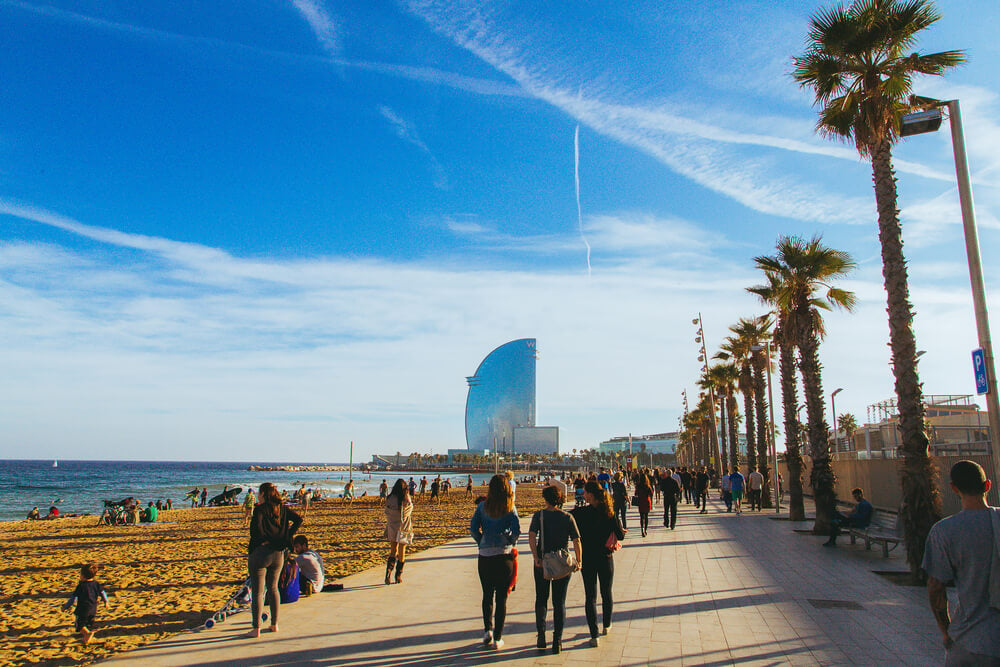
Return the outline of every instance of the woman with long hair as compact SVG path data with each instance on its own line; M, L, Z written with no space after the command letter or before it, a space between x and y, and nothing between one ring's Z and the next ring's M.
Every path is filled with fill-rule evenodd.
M624 540L625 531L614 512L609 494L596 482L588 482L585 487L585 495L588 505L571 511L580 532L583 552L583 565L581 570L585 591L585 612L591 636L590 645L595 647L599 645L596 610L597 584L599 579L602 604L603 635L607 635L612 625L613 598L612 589L614 571L613 552L608 545L613 534L617 540Z
M486 499L478 504L470 523L470 531L478 546L478 572L483 593L482 609L485 632L483 642L498 650L504 645L502 637L506 613L507 598L514 574L516 553L514 547L521 532L518 514L514 505L512 489L506 476L498 474L491 479Z
M557 486L545 486L542 491L545 507L533 515L529 529L529 545L533 556L536 597L535 610L537 637L537 648L542 650L546 648L545 632L548 603L551 591L554 624L551 649L554 654L561 653L561 640L565 619L565 601L571 574L559 579L545 579L542 560L545 554L565 549L571 539L576 557L576 570L582 565L582 550L578 528L572 516L561 509L566 497Z
M263 609L264 591L270 594L270 632L278 632L278 614L280 602L278 586L278 577L284 562L285 551L291 547L291 538L302 523L301 517L282 503L281 495L272 483L262 483L258 491L259 503L253 509L249 527L248 572L250 578L253 616L252 623L253 627L248 636L256 638L260 632L260 620Z
M640 522L641 534L644 538L647 534L649 519L649 514L652 508L652 501L653 491L648 478L644 470L638 472L635 481L635 486L636 506L640 516Z
M389 544L389 550L384 584L389 585L392 572L395 567L395 583L402 583L401 575L405 562L405 553L406 545L411 544L413 540L412 511L413 505L408 486L405 480L400 478L395 483L385 503L386 527L385 536Z

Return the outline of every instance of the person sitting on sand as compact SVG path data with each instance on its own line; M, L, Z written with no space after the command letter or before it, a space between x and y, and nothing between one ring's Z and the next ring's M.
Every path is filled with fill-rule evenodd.
M310 593L317 593L323 590L325 579L325 566L321 555L316 551L309 549L308 538L302 534L296 534L292 540L292 549L302 577L308 586L303 588L303 593L308 595L305 588L308 588Z
M158 510L151 500L148 504L146 509L141 512L140 517L140 522L145 523L155 523L158 517Z
M353 481L349 480L347 484L345 485L342 497L345 502L352 502L355 496L354 491L354 486Z
M36 505L27 515L26 520L40 520L40 515L39 510Z
M43 518L47 520L58 519L60 514L58 508L54 506L50 506L48 514Z
M89 644L94 634L95 618L97 611L98 600L102 599L106 609L111 608L107 594L99 582L95 580L98 569L95 564L87 564L82 567L80 580L69 600L63 606L63 610L69 610L75 602L77 606L74 612L76 618L75 631L79 633L84 645Z

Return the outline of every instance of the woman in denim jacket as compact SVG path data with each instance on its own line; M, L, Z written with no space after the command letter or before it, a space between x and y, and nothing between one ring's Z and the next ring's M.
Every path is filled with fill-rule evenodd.
M490 481L486 500L478 504L470 523L471 535L478 545L478 571L483 592L482 607L485 632L483 642L499 650L504 644L502 637L507 598L515 570L515 558L514 547L521 532L519 518L513 503L513 493L506 475L495 475Z

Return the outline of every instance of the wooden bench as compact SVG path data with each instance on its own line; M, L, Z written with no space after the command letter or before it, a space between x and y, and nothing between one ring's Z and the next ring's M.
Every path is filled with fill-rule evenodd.
M871 550L871 546L874 541L881 545L883 557L888 559L890 551L894 550L903 539L902 525L900 516L898 512L891 512L874 508L870 525L866 528L848 528L851 544L855 544L858 538L864 539L867 550Z

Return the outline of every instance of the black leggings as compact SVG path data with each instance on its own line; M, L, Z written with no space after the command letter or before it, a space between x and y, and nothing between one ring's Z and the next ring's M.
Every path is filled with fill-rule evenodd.
M664 501L664 527L674 528L676 523L677 511L677 500L670 502Z
M619 518L623 528L627 528L626 517L627 510L628 506L628 502L624 500L620 501L614 502L614 511L615 515Z
M591 637L597 637L598 633L596 608L597 586L598 578L600 583L600 592L602 601L603 623L605 627L611 626L613 606L612 588L614 573L614 562L610 555L584 559L585 564L581 571L585 590L585 611Z
M514 568L513 556L508 554L501 554L494 556L478 556L478 572L483 592L482 605L484 628L487 632L492 631L494 639L501 639L505 620L508 591Z
M641 532L645 533L648 529L649 521L649 512L644 512L640 509L640 526Z
M270 620L270 625L277 625L280 600L278 585L279 575L284 562L284 551L278 551L272 550L265 546L259 546L248 556L248 570L251 586L252 609L253 613L252 626L258 629L264 605L265 597L267 597L271 615Z
M553 641L561 641L565 618L565 604L569 582L572 575L556 580L545 580L542 568L534 567L534 573L536 597L535 604L536 629L539 634L543 634L545 630L550 587L553 607Z

